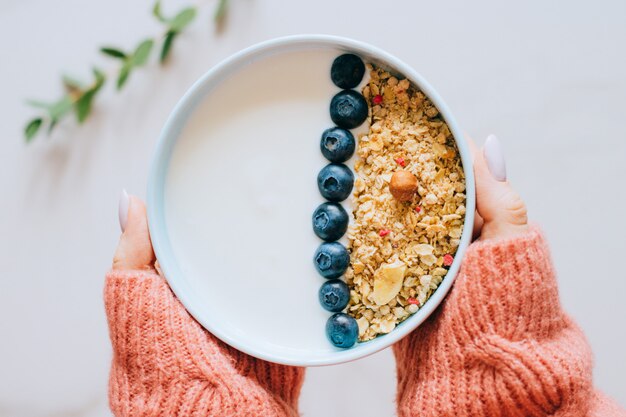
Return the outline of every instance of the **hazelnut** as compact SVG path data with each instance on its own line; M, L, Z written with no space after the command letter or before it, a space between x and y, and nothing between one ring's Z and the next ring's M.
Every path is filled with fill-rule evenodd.
M410 201L415 193L417 192L418 186L418 181L415 175L407 171L400 170L394 173L391 178L389 188L393 197L400 201Z

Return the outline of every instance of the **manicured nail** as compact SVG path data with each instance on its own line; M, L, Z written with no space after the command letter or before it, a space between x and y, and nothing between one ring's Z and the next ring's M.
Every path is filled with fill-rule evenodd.
M120 227L122 232L124 232L126 227L128 216L129 206L130 200L127 192L124 188L120 195L118 210L118 214Z
M501 145L499 140L495 135L491 134L486 139L483 149L484 156L491 174L496 180L502 182L506 181L507 176L506 173L506 165Z

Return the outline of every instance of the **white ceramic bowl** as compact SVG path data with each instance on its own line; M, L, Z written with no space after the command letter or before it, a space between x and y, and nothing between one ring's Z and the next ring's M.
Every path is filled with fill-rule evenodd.
M299 35L270 40L240 51L211 69L194 84L176 106L165 125L158 142L149 181L147 203L151 238L161 268L172 289L189 312L210 332L233 347L258 358L289 365L310 366L336 364L364 357L392 345L421 324L442 301L452 284L471 238L475 203L474 180L470 150L451 112L433 87L413 69L395 57L363 42L327 35ZM316 205L322 201L315 184L316 173L325 163L319 152L320 129L307 125L306 113L331 127L327 103L318 110L305 97L298 102L297 94L319 97L320 89L313 85L320 67L328 79L331 58L344 52L352 52L373 63L406 77L429 97L440 111L457 141L466 177L466 224L454 262L440 286L420 310L388 334L344 350L334 348L325 337L324 324L329 315L317 303L317 289L324 280L316 274L312 264L313 253L319 241L312 238L310 217ZM267 103L258 97L250 102L241 99L242 116L231 110L237 107L221 89L236 74L243 74L237 84L249 90L263 87L264 77L280 73L281 81L266 91ZM278 178L276 186L288 187L294 177L301 186L284 191L284 202L270 200L256 206L265 197L266 180L255 183L257 177ZM225 120L249 129L248 112L261 124L257 139L243 134L241 142L223 139L234 133ZM277 56L300 53L293 64L304 80L301 89L292 79L294 74L285 68L282 74ZM252 221L240 207L254 204L254 212L268 210L260 219ZM277 137L293 133L293 120L299 118L303 131L287 142ZM255 264L274 256L275 271L255 268ZM283 220L286 226L270 236L269 225ZM281 113L275 119L262 112L277 105ZM229 189L229 165L240 175ZM226 125L219 134L212 130L218 122ZM277 154L283 159L284 167L275 167ZM266 244L256 235L264 233L268 239ZM287 106L280 107L280 100L290 100ZM332 93L322 92L329 102ZM232 164L219 165L230 159ZM271 134L274 125L277 133Z

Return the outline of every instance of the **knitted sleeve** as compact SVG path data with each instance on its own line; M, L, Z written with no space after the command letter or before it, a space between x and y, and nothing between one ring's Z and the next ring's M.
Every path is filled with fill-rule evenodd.
M397 363L398 385L398 413L400 417L417 415L424 416L626 416L625 412L593 389L591 352L583 333L563 311L559 302L555 274L546 242L538 228L533 227L527 234L513 239L476 242L469 248L453 289L442 306L420 327L394 347Z
M136 416L293 416L297 415L297 402L304 375L304 369L273 364L253 358L226 345L204 330L186 311L171 291L164 279L154 271L111 271L107 275L104 293L105 305L113 351L109 385L109 397L111 410L117 417Z

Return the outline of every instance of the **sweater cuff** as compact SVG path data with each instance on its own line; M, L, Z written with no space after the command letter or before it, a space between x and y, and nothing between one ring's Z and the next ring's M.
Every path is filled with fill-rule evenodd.
M106 281L127 280L135 280L135 282L138 280L156 279L160 279L160 276L155 269L140 269L124 270L112 269L107 272L106 277Z
M282 366L255 359L223 343L202 328L188 313L172 292L164 278L154 270L133 270L127 271L111 270L106 275L104 298L114 356L110 378L109 392L111 407L117 416L149 415L158 416L217 415L238 415L291 416L297 414L297 404L304 373L302 368Z
M173 307L175 298L169 295L170 291L164 279L153 269L147 270L111 270L106 274L104 290L104 301L112 338L112 340L121 325L137 326L148 317L153 318L165 309Z
M472 243L466 254L451 298L457 298L446 303L457 310L453 316L466 331L460 337L470 339L478 333L495 333L509 340L520 340L529 336L538 337L552 332L565 325L565 318L559 302L555 273L546 241L539 228L533 225L527 233L511 238Z

